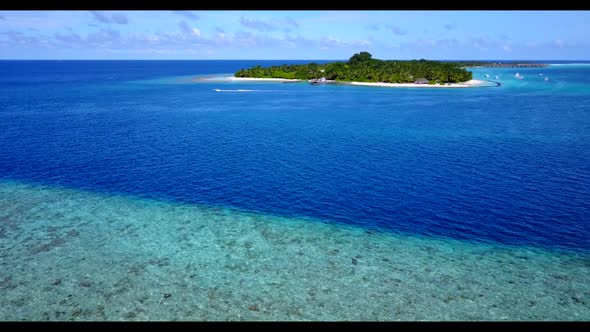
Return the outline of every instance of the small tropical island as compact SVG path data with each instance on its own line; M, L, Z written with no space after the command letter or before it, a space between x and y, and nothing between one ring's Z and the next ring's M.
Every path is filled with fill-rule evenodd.
M346 63L341 61L321 64L315 63L292 65L282 64L284 65L265 67L257 66L246 69L241 69L234 74L235 78L260 79L307 80L315 83L319 81L324 82L340 82L361 85L369 85L378 84L382 86L405 84L403 85L427 85L448 86L454 83L461 83L467 86L472 86L482 81L474 80L471 72L465 69L468 66L481 66L487 64L483 62L449 62L431 61L423 59L406 61L374 59L369 52L361 52L353 55Z

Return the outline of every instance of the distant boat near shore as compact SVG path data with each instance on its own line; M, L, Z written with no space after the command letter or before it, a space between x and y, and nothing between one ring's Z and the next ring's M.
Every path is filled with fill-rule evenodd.
M310 82L311 85L314 85L325 84L327 81L325 77L322 77L318 79L312 79Z

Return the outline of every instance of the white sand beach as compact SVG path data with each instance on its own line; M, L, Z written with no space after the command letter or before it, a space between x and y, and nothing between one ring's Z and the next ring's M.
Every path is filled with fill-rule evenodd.
M460 83L452 83L436 85L428 84L404 83L395 83L373 82L341 82L345 84L365 86L388 87L406 87L429 88L466 88L471 87L486 86L490 83L482 80L477 80L473 79L468 81Z
M367 82L348 82L328 80L326 83L331 84L339 84L363 86L386 87L406 87L429 88L465 88L474 87L489 86L495 83L482 80L473 79L468 81L460 83L449 83L436 85L428 84L404 83ZM244 82L248 81L257 82L307 82L306 80L294 79L272 78L255 78L245 77L223 76L212 76L210 77L199 77L192 80L195 81L227 81Z
M259 81L264 82L262 81L277 82L297 82L305 80L295 79L270 78L253 78L245 77L223 76L209 76L207 77L197 77L192 80L196 82L199 81Z
M305 81L303 80L297 79L293 79L273 78L260 78L240 77L228 77L227 79L234 81L269 81L286 82L290 82Z
M331 80L325 82L329 84L332 83L364 86L387 87L407 87L430 88L464 88L484 86L489 86L491 82L473 79L468 81L460 83L452 83L435 85L429 84L403 83L368 82L349 82L335 81ZM288 82L304 81L305 80L293 79L269 78L256 78L234 77L227 77L226 79L234 81L265 81Z

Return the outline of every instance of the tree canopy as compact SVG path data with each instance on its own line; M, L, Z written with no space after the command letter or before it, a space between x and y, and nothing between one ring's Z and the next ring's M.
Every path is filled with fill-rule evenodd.
M256 66L248 69L242 69L235 73L235 77L272 78L299 79L308 80L323 77L329 80L344 81L375 82L402 83L411 83L420 78L426 78L430 83L463 82L472 79L472 73L463 68L467 62L449 62L431 61L423 59L407 61L374 59L368 51L354 54L346 63L341 61L322 64L313 63L296 65L290 65L286 64L267 67Z
M356 64L368 62L371 59L372 55L368 52L362 52L355 54L349 59L348 63L351 64Z

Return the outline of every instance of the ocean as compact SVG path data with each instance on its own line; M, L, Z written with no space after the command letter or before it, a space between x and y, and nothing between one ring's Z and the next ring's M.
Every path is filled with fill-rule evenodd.
M474 78L495 80L501 86L457 89L389 88L306 83L240 82L197 79L230 75L241 68L308 61L274 60L190 61L0 61L0 320L281 320L340 321L363 320L590 320L590 62L556 62L545 68L474 68Z

